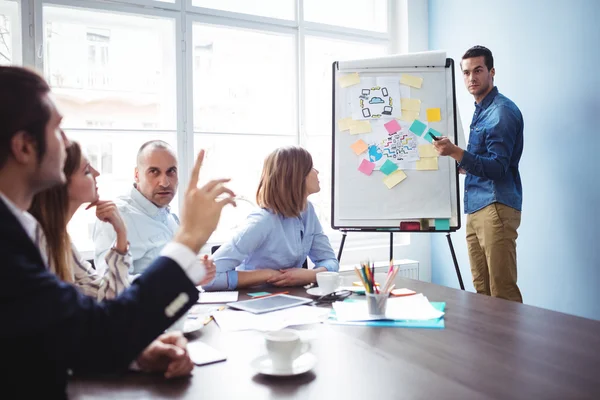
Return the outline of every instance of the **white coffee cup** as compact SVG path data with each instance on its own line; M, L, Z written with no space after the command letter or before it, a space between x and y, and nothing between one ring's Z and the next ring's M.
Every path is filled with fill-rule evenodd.
M301 342L299 334L295 330L289 329L285 329L277 331L265 333L266 347L274 369L279 370L291 370L293 363L293 361L310 349L310 344Z
M316 278L318 286L321 290L322 294L328 294L333 292L340 286L341 282L341 276L336 272L325 271L327 272L319 272L316 274Z

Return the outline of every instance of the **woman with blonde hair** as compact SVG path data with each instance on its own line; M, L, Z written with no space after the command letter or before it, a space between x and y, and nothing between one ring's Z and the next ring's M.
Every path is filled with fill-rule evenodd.
M79 288L81 292L98 300L114 298L130 285L129 270L131 263L131 256L128 251L127 233L125 225L115 204L110 201L99 201L96 179L99 174L90 164L77 142L71 142L67 148L67 157L63 170L67 180L66 184L54 187L39 193L35 196L29 211L38 221L41 229L36 232L36 241L50 269L62 280L73 284ZM106 255L107 270L101 274L96 271L89 262L83 259L72 243L67 230L67 224L81 205L90 202L89 208L95 205L97 218L112 225L116 233L117 238L113 247Z
M297 286L315 282L317 271L338 271L339 264L327 237L324 233L313 206L308 200L308 196L320 191L318 171L314 169L311 155L303 148L296 146L278 148L266 158L256 196L257 202L261 209L249 215L246 224L235 236L216 251L213 257L216 267L216 278L209 284L202 287L207 290L230 290L266 284L278 286ZM313 269L301 268L308 256L315 265Z

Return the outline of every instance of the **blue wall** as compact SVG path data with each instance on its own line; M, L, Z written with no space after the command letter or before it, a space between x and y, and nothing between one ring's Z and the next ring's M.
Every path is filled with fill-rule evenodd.
M522 222L517 243L519 283L525 303L590 318L600 319L600 18L600 0L499 0L495 1L429 0L429 46L431 50L444 49L457 63L466 49L475 44L481 44L491 48L495 58L496 75L495 82L501 92L513 100L521 108L525 123L525 147L520 167L524 190ZM432 238L432 281L443 285L459 287L444 236ZM452 236L467 289L473 290L463 229ZM466 92L458 69L457 74L457 97L466 134L474 108L472 97Z

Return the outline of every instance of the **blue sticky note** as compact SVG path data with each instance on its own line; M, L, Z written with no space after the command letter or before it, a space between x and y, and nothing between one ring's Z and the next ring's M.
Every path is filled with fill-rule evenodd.
M380 167L380 171L385 174L387 175L391 175L390 174L398 169L398 167L395 163L391 162L388 158L388 160L386 160L384 164Z
M269 292L257 292L255 293L248 293L248 296L253 297L264 296L272 294Z
M426 129L426 125L422 122L417 119L415 119L409 129L412 132L418 136L421 136L425 130Z
M450 230L450 220L448 219L435 219L435 230Z
M423 137L426 140L431 143L433 143L434 140L431 135L428 134L430 133L436 137L439 137L444 136L441 133L430 127Z

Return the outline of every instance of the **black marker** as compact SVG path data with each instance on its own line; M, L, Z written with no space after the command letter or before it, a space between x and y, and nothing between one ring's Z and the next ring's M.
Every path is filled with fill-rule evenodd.
M441 138L434 135L430 132L428 132L428 133L434 141L439 141Z

